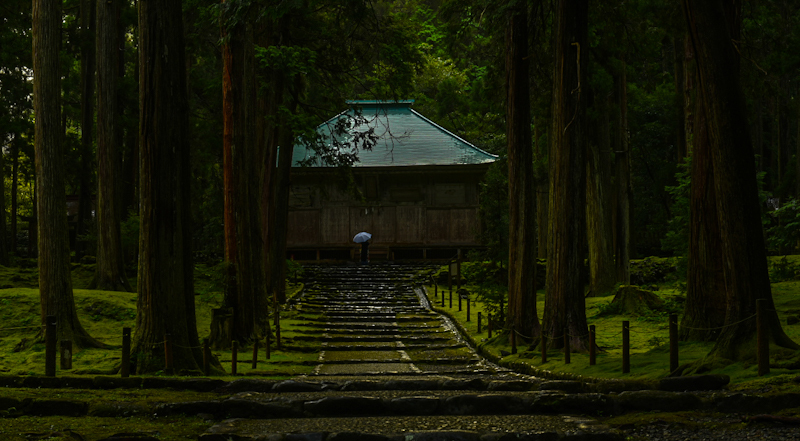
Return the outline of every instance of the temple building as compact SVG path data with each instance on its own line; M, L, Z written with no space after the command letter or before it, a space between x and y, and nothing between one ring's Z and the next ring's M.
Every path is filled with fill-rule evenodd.
M287 253L299 260L328 259L341 260L352 259L357 255L358 245L352 242L356 233L367 231L373 235L370 248L370 259L445 259L453 257L457 252L480 247L479 184L489 166L497 157L478 148L436 124L413 109L413 101L349 101L350 108L318 126L317 131L327 152L338 153L339 159L352 164L348 167L339 167L324 158L328 155L298 143L293 150ZM363 141L371 145L371 149L363 149ZM349 154L358 154L355 162Z

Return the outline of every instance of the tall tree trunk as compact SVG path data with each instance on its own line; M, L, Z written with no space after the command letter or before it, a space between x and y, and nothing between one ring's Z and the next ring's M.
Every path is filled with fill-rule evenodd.
M689 235L687 294L680 334L682 340L712 341L716 339L725 320L726 295L722 263L719 257L722 253L722 246L717 213L710 141L708 135L706 116L701 97L697 97L694 114L695 119L691 160L691 174Z
M798 100L798 110L797 125L796 148L796 164L795 175L796 185L794 198L800 199L800 100Z
M19 143L21 142L19 138L15 138L15 142L12 144L11 153L12 168L11 185L11 221L10 244L11 253L15 256L19 256L17 234L18 230L18 202L19 180Z
M602 97L593 97L594 105L598 107L598 118L590 125L595 135L589 138L595 140L588 143L586 212L587 222L587 234L589 254L589 285L590 295L595 296L606 294L612 290L616 282L614 274L615 267L614 262L613 235L612 173L609 111L608 101Z
M521 335L535 340L540 336L541 328L536 309L536 228L535 195L533 164L533 148L531 140L530 97L528 51L528 12L526 3L518 3L510 10L506 32L507 139L509 195L509 236L508 313L509 321Z
M0 172L0 176L3 176L3 180L0 184L0 265L5 266L9 266L9 258L7 244L7 234L5 194L5 176L3 171L5 170L5 155L0 149Z
M188 100L186 84L182 7L180 0L139 0L140 110L140 150L141 154L140 187L141 191L137 318L132 354L138 374L164 369L162 342L168 333L173 344L174 367L178 371L197 371L202 358L196 326L191 253L190 184L190 165L188 139Z
M59 128L60 102L59 48L61 40L61 3L44 0L33 0L33 45L34 79L35 143L36 187L38 192L37 207L39 246L38 267L42 325L49 314L57 317L57 340L71 340L77 347L104 346L92 338L82 327L75 309L70 270L64 174L61 134Z
M294 132L285 118L280 118L277 133L277 143L279 147L278 164L275 174L271 211L269 251L270 250L267 291L274 301L281 304L286 302L285 292L286 256L286 233L288 226L288 207L289 201L290 179L294 141ZM296 112L297 101L292 99L287 109L291 113Z
M537 258L542 259L547 259L548 216L549 192L549 181L546 168L540 165L535 172L536 205L537 225ZM542 123L534 123L534 159L537 164L541 164L547 156L547 152L548 148L545 142L541 141Z
M733 8L726 11L721 0L698 2L683 0L683 7L697 61L699 83L707 119L708 136L710 142L722 252L721 257L727 294L726 326L719 336L711 354L734 360L752 359L755 354L756 322L754 316L756 299L766 299L771 342L779 345L794 348L800 347L788 338L781 327L772 298L758 198L754 158L747 120L745 101L740 82L737 53L732 43L732 36L728 25L718 18L726 15L739 17L740 3L736 2ZM739 19L729 19L727 23L740 23Z
M121 141L121 123L118 90L118 70L120 54L118 36L119 21L118 17L120 1L97 1L97 38L97 153L98 175L97 220L97 259L95 279L93 287L100 290L119 291L132 291L125 275L120 227L121 217L120 203L123 201L118 197Z
M617 92L619 107L619 117L616 144L615 164L617 193L616 198L617 203L616 216L615 248L616 282L624 284L630 284L631 233L631 201L632 197L630 167L630 151L628 133L627 108L627 85L626 64L623 58L620 75L616 79Z
M588 85L586 78L586 61L588 57L588 2L560 0L557 5L555 25L555 59L552 131L551 129L549 228L546 305L543 326L554 347L563 347L563 332L569 333L570 346L576 350L588 350L588 329L585 312L583 269L584 265L586 228L586 151L587 147L586 106L586 96Z
M675 108L677 116L676 135L676 159L679 164L688 155L686 133L685 117L684 113L686 107L684 90L685 82L684 76L685 74L685 58L684 39L679 37L673 38L674 58L675 96Z
M79 195L77 219L75 227L75 258L78 262L87 252L87 241L80 238L87 234L92 214L92 190L93 154L92 150L94 119L95 58L94 36L95 20L95 0L82 0L80 7L82 35L81 42L81 146Z
M229 338L241 342L248 342L258 338L257 322L267 323L265 319L268 312L265 306L264 267L259 217L260 213L257 187L259 183L259 175L256 168L256 106L255 57L252 26L239 16L239 23L227 27L223 23L223 34L227 36L223 51L223 94L225 138L223 148L225 164L225 228L229 283L225 296L225 305L233 311L233 331ZM231 342L216 340L215 345L226 345Z

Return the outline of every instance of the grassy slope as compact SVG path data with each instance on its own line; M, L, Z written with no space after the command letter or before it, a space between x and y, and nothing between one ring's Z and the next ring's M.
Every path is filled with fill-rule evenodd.
M79 349L73 355L73 370L68 372L59 372L58 375L83 374L91 375L115 373L119 365L122 327L134 327L136 314L136 293L77 289L89 285L94 271L94 265L73 265L73 280L75 303L81 323L91 335L108 344L113 345L112 349ZM35 340L39 329L39 299L37 274L35 269L0 268L0 294L0 372L20 375L44 373L44 343L37 343L27 349L15 353L14 349L22 340ZM292 342L301 321L294 312L283 312L281 325L283 345L289 350L276 351L274 347L268 364L261 344L258 367L254 370L251 366L252 348L240 348L238 372L242 374L256 374L280 377L309 372L313 367L312 363L319 355L310 345ZM222 304L222 295L216 269L198 265L196 269L195 278L197 325L201 338L209 334L212 310ZM230 370L231 351L213 351L222 362L226 370ZM303 285L289 284L289 295L300 290Z
M598 346L602 349L597 356L597 364L590 367L588 354L572 353L570 364L565 364L563 351L548 351L548 363L542 364L538 348L530 350L524 343L518 343L518 354L502 357L502 363L524 363L536 369L587 377L602 378L657 379L669 374L669 359L668 312L657 312L644 316L617 314L608 315L600 313L613 297L586 298L588 324L596 326ZM712 372L730 375L734 388L761 388L765 384L769 384L771 389L792 388L800 363L800 353L781 349L773 346L771 350L771 373L763 378L757 378L757 366L751 363L732 363L720 366ZM501 357L501 351L511 352L511 346L507 333L498 335L495 331L492 339L487 338L485 312L482 332L478 335L476 313L485 310L480 302L475 302L471 308L471 321L466 322L466 305L459 313L456 299L451 310L447 301L445 307L441 308L441 299L433 299L433 287L429 286L428 291L431 302L436 309L455 318L481 350L496 357ZM773 283L772 290L777 310L785 331L795 341L800 342L800 323L787 325L787 317L800 315L800 281ZM679 346L679 358L681 364L703 359L713 347L713 343L695 342L681 342ZM622 374L622 323L625 319L630 322L631 360L631 373ZM668 302L680 293L672 287L663 286L656 294ZM544 308L544 292L540 290L537 294L537 311L541 320ZM797 261L800 256L790 256L791 260Z

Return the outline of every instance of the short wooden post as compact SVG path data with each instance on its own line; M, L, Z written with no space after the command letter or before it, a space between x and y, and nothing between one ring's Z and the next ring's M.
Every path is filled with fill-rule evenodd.
M492 337L492 315L490 314L488 314L487 322L487 326L488 338L491 339Z
M589 325L589 335L590 339L589 344L590 345L589 350L589 365L596 365L596 329L595 325Z
M482 316L480 310L477 314L477 334L480 334L481 332L481 320Z
M623 373L630 373L630 344L629 325L629 321L623 321L622 324L622 350L623 364L622 369Z
M444 308L445 306L445 294L444 290L442 290L441 297L441 308Z
M57 341L56 328L57 321L55 315L49 315L46 317L45 328L45 375L52 377L56 375L56 354L57 350L56 345Z
M266 354L266 358L268 361L271 357L271 331L268 329L266 333L265 344Z
M281 342L280 319L280 308L278 304L276 304L275 309L275 316L274 323L276 338L276 349L281 351Z
M252 370L257 368L258 354L258 340L254 338L253 343L252 366L251 365Z
M450 304L450 308L452 308L452 264L448 262L448 280L449 292Z
M511 354L517 354L516 335L515 325L511 323L510 330L511 351Z
M569 364L571 363L571 359L570 340L567 327L566 329L565 327L563 331L564 345L564 356L565 364Z
M165 364L165 373L168 375L172 375L174 370L173 357L172 343L171 338L171 334L166 333L164 338Z
M542 328L540 345L541 357L541 363L543 364L547 363L547 337L543 329Z
M467 297L466 302L466 321L469 322L470 322L470 301L469 297Z
M677 314L669 314L669 332L670 366L670 372L674 372L678 368L679 364L678 339L678 335Z
M209 340L208 338L203 338L203 371L205 376L208 376L210 373L210 360L211 356Z
M770 373L769 358L769 335L767 325L767 316L766 311L767 303L767 299L756 299L756 311L757 315L756 319L757 335L757 350L758 376L762 376Z
M122 378L126 378L130 376L130 366L131 332L131 327L124 327L122 331L122 348L121 361L120 374Z
M66 340L62 340L60 343L60 370L67 370L72 369L72 341Z
M460 291L461 287L461 260L460 249L458 252L457 267L456 265L457 271L456 277L457 279L457 291Z
M231 355L231 374L235 376L237 374L238 352L238 341L234 340L233 342L232 340Z

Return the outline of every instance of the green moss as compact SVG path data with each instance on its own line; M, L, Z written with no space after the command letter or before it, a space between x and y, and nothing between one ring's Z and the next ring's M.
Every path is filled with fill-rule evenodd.
M82 417L78 418L62 417L24 417L3 419L0 429L0 438L6 441L27 441L33 439L45 439L53 441L73 441L77 439L99 439L120 433L135 433L158 434L158 439L164 441L183 441L196 438L197 434L204 431L213 424L196 417L179 416L155 418L145 417L112 418L100 417Z

